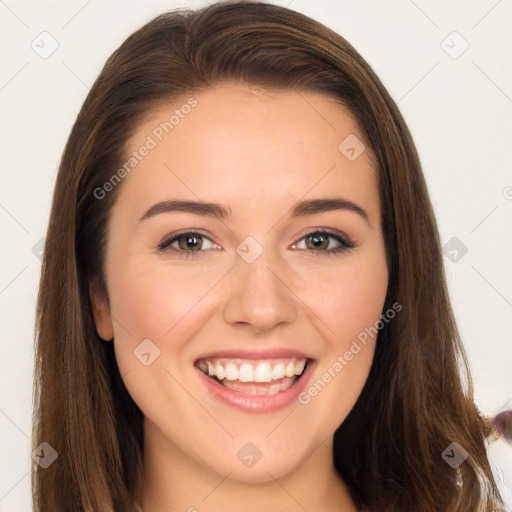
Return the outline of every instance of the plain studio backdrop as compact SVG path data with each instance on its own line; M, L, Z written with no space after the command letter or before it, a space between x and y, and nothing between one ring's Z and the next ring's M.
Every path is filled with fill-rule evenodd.
M512 316L512 274L510 267L512 248L512 63L511 0L447 1L408 0L351 2L347 0L276 0L279 5L286 6L315 18L344 36L372 66L400 108L415 140L439 225L451 298L474 378L476 404L485 414L494 415L506 407L512 410L512 345L510 341L510 320ZM0 0L0 45L2 49L0 74L1 150L0 224L2 231L0 278L0 306L2 310L0 392L0 512L30 511L31 423L34 313L41 262L41 246L47 225L56 172L66 140L86 95L108 57L128 35L159 13L179 7L206 7L205 1L102 1L98 0L46 1ZM512 511L512 446L499 439L487 449L498 484Z

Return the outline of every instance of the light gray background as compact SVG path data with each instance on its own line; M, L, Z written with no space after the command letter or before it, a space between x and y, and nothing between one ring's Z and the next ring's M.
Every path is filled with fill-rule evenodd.
M451 1L403 0L386 1L276 0L278 4L303 12L333 28L353 44L378 74L403 113L417 145L438 220L443 244L450 242L445 260L452 302L471 364L477 405L485 414L493 415L512 403L510 323L512 309L511 236L512 204L512 30L512 0ZM0 97L1 119L0 223L2 234L0 277L1 336L0 407L1 458L0 463L0 512L31 510L30 485L31 446L30 442L34 311L40 268L36 245L45 235L56 171L68 134L90 87L107 58L129 34L158 13L177 7L202 7L205 1L117 1L83 0L38 2L34 1L0 0ZM489 453L499 485L512 510L512 446L500 440L489 446ZM51 49L52 37L59 45L51 56L43 54ZM468 248L466 255L460 251L461 243Z

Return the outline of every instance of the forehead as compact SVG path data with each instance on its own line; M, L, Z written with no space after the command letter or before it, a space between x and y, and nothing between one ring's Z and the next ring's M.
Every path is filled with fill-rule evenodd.
M148 194L156 201L167 186L168 192L181 197L207 197L217 200L228 197L242 201L263 199L293 201L309 193L334 191L352 193L367 201L375 201L376 176L372 161L372 155L352 114L332 97L316 93L265 89L244 85L227 83L160 105L149 113L128 142L128 153L137 152L146 145L151 147L124 181L129 193ZM361 154L354 160L346 153L347 139Z

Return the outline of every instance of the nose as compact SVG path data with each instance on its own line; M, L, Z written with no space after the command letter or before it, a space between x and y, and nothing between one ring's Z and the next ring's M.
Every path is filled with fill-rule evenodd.
M267 258L264 251L254 262L248 263L240 258L235 264L236 268L231 272L227 299L224 309L224 320L231 324L245 324L251 327L255 332L263 332L269 330L282 323L293 323L298 317L298 298L293 292L291 283L287 283L283 272L275 262Z

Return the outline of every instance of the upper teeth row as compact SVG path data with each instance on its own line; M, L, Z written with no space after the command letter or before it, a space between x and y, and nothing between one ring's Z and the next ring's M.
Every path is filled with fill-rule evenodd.
M273 366L267 361L252 364L247 362L242 363L239 368L234 362L228 362L223 364L219 361L211 361L202 359L198 363L199 368L210 376L216 376L219 380L226 379L230 381L237 380L244 382L268 382L286 377L293 377L302 373L306 364L306 359L297 360L293 359L286 363L278 362Z

